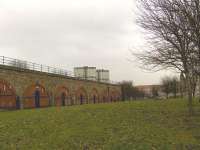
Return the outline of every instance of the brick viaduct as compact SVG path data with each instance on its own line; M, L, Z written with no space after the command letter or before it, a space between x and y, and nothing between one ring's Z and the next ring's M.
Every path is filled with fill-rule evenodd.
M118 85L85 80L79 80L75 78L36 71L29 70L25 69L20 69L15 67L0 65L0 108L13 109L33 108L53 106L78 105L82 104L95 103L105 103L119 101L121 98L121 87Z

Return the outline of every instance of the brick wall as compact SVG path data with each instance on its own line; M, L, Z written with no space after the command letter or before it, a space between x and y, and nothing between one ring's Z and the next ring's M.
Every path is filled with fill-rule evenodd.
M108 102L113 101L117 101L121 99L121 87L118 85L109 84L96 82L94 81L78 80L74 78L57 75L28 70L20 70L14 67L0 66L0 87L1 91L5 83L7 95L11 95L6 97L5 92L0 92L0 107L8 107L15 108L17 104L16 103L16 96L20 101L20 106L23 108L32 108L36 107L36 100L35 93L37 89L39 92L40 107L47 107L51 105L62 106L63 104L68 105L72 105L79 104Z

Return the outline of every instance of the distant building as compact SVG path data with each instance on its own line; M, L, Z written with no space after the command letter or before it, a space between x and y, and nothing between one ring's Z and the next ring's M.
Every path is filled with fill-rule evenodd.
M88 80L92 80L96 81L96 67L91 67L85 66L83 67L78 67L74 68L74 73L75 77L82 79Z
M106 83L110 81L110 79L109 70L100 69L96 69L96 67L91 67L86 66L82 67L78 67L74 68L74 73L75 77L82 79L89 80L97 81Z
M153 95L153 90L157 90L158 94L159 97L163 97L164 95L164 93L162 91L161 85L138 85L140 86L135 86L139 91L144 92L145 96L148 97L152 97Z
M101 69L100 71L100 69L96 71L96 77L97 81L102 82L109 82L110 81L109 76L109 70L107 70Z

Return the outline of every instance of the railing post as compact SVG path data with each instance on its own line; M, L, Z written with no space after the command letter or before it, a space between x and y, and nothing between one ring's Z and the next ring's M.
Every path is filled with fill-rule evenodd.
M41 66L41 73L42 71L42 64Z
M3 55L3 66L4 64L4 60L5 62L4 58L5 59Z

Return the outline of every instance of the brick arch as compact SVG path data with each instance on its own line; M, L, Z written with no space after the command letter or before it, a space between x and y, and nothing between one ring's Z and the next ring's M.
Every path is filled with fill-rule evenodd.
M17 108L16 97L16 92L14 87L8 82L4 80L0 79L0 108L10 109L14 109Z
M45 87L41 84L33 84L29 86L28 86L24 92L23 96L24 108L28 108L43 107L48 107L50 105L49 94L47 92ZM39 102L36 102L37 96L38 95L39 95ZM36 94L37 93L38 93L40 94ZM38 103L40 104L37 104Z
M120 93L116 90L112 90L114 91L111 91L110 97L110 101L113 102L119 101L120 99Z
M120 101L121 97L121 93L119 91L115 91L115 97L116 101Z
M90 93L90 103L99 103L100 101L100 100L99 97L100 99L99 95L98 90L95 88L94 87Z
M86 104L88 100L88 97L87 92L84 87L81 87L77 89L75 93L76 99L76 103L79 104Z
M69 90L66 86L62 85L64 86L59 86L56 88L55 97L55 105L57 106L61 106L72 105L71 97L70 96L70 92Z
M108 95L108 91L107 90L103 90L101 94L101 100L104 104L105 103L109 102Z
M114 102L115 100L115 91L111 91L110 93L109 100L110 98L110 102Z

